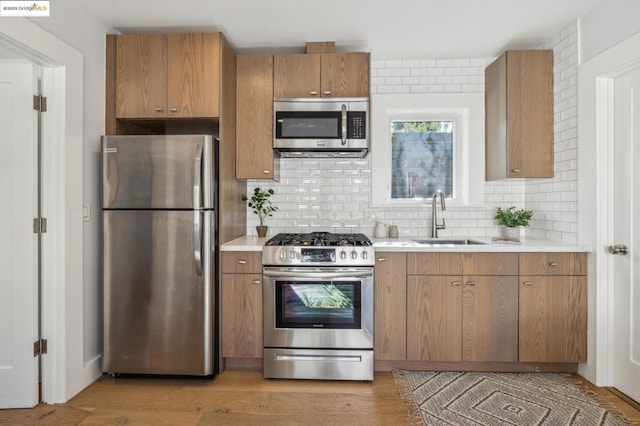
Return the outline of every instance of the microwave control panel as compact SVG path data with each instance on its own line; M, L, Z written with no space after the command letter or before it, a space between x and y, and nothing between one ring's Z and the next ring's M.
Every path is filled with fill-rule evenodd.
M348 119L347 128L348 139L366 139L366 111L349 111L347 114Z

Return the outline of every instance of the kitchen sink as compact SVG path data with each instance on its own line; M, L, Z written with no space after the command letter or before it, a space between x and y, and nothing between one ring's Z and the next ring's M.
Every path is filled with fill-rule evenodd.
M452 245L476 245L485 244L485 243L478 241L467 239L427 239L423 240L412 240L416 243L422 245L431 245L435 246Z

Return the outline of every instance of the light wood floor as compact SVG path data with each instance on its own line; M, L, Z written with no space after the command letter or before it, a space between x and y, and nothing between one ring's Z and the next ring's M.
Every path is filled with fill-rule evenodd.
M407 417L407 410L400 397L391 373L376 373L374 383L352 382L331 382L280 380L264 380L258 371L236 371L225 372L213 380L187 379L139 379L102 377L66 404L58 405L40 405L34 409L22 410L0 410L0 424L21 425L101 425L124 424L162 425L391 425L409 425L413 421ZM592 389L630 418L640 423L640 412L604 388L597 388L591 385Z

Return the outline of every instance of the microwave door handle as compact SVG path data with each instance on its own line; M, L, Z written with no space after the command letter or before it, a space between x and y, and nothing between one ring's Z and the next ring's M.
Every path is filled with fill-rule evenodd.
M346 145L347 141L347 108L346 104L342 104L342 110L341 108L342 116L342 146Z

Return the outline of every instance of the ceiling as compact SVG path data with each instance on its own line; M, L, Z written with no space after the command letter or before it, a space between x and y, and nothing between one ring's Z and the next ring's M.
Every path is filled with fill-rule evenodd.
M539 47L561 30L605 0L440 0L184 0L162 3L157 0L74 0L87 13L91 13L121 33L161 31L171 32L188 31L222 31L239 53L274 51L279 52L303 52L306 41L335 41L338 51L371 51L373 59L398 59L494 57L507 49Z

